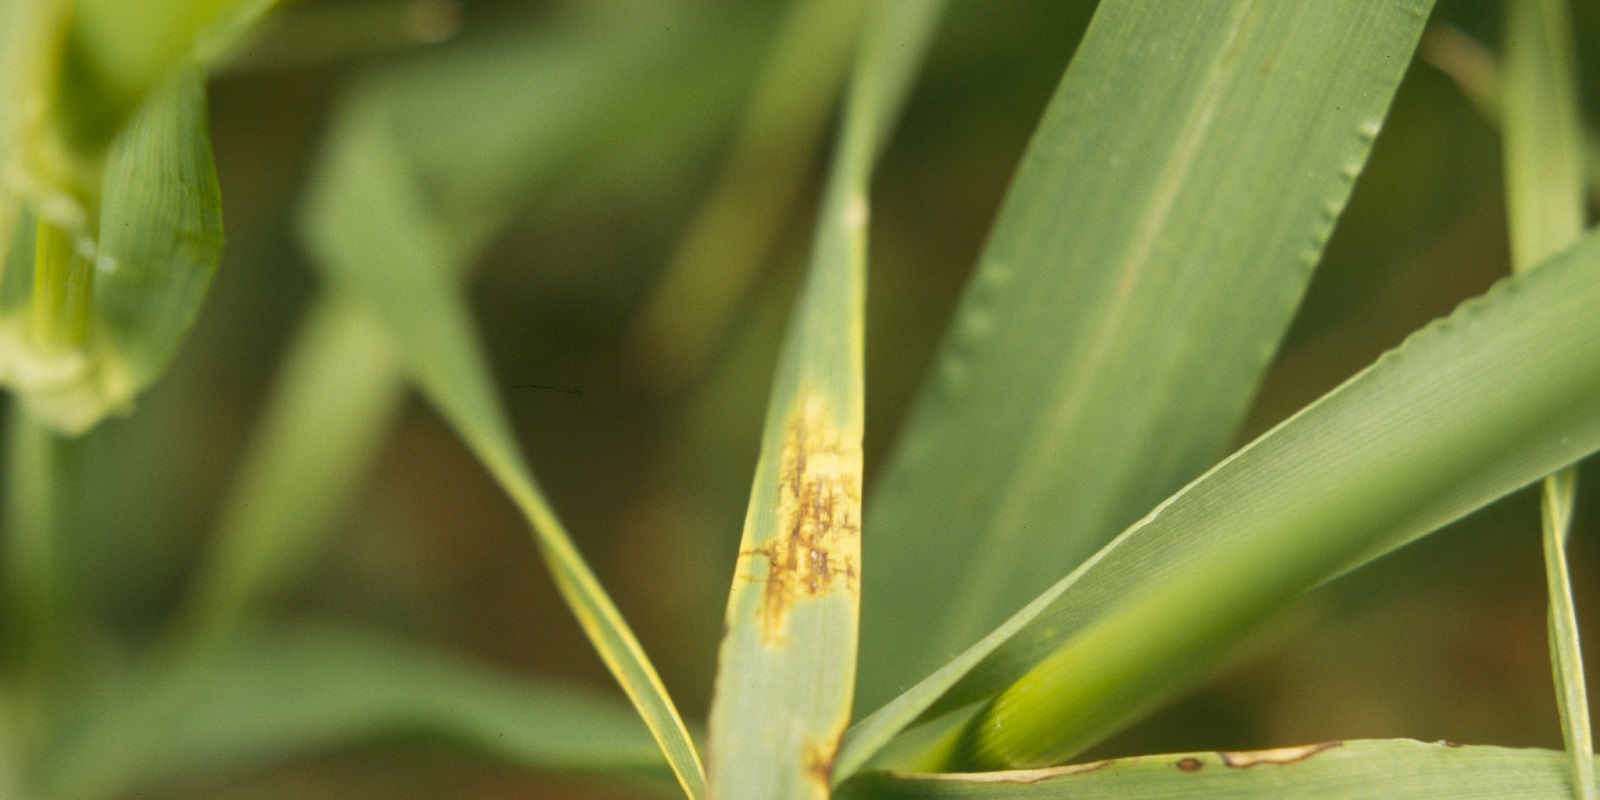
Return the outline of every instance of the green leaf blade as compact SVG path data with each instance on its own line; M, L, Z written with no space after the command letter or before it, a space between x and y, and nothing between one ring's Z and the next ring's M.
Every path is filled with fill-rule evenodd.
M630 334L637 362L662 386L671 388L699 371L767 259L803 185L807 172L843 89L868 4L855 0L802 0L793 4L771 49L715 188L696 214Z
M571 687L506 676L459 658L354 629L312 628L288 635L244 635L196 662L148 674L127 694L116 694L48 752L42 772L46 798L81 800L110 798L176 778L238 773L293 757L402 732L424 733L468 745L478 752L530 768L578 772L629 773L667 777L664 761L646 729L623 703Z
M693 799L702 795L704 779L699 757L679 714L640 645L566 533L517 448L510 425L495 394L486 359L474 336L465 297L454 277L460 251L428 209L393 135L391 122L380 105L352 105L336 127L331 148L302 219L305 239L331 283L374 315L388 331L408 373L526 517L557 586L606 665L629 696L666 753L683 789Z
M1600 389L1600 332L1584 322L1600 298L1600 236L1589 236L1571 251L1496 288L1411 336L1402 346L1217 466L1157 508L973 648L862 724L851 753L856 765L921 712L944 713L1002 694L974 724L987 731L967 754L988 766L1058 761L1128 722L1201 677L1229 646L1286 599L1393 549L1600 449L1600 411L1591 400Z
M849 721L854 687L859 606L864 369L866 240L870 175L932 35L943 2L875 3L863 39L824 204L817 224L810 266L777 369L729 603L710 720L710 797L826 798L829 794L839 742Z
M1506 800L1556 800L1567 797L1561 755L1557 752L1397 740L1357 740L1247 752L1201 752L1127 758L1049 769L969 774L873 774L863 776L847 795L852 800L961 798L965 800L1051 800L1088 797L1184 798L1188 800L1364 800L1378 796L1398 800L1455 800L1459 798L1494 798Z
M1508 3L1503 128L1507 203L1513 272L1526 271L1578 240L1586 217L1583 130L1576 82L1577 70L1568 11L1563 0ZM1548 477L1542 485L1541 527L1548 596L1548 638L1564 740L1568 750L1574 794L1581 800L1600 799L1581 647L1566 552L1576 486L1575 467Z
M293 345L257 433L217 525L216 542L178 627L179 647L203 651L226 641L262 610L268 599L299 573L362 478L376 460L385 437L399 414L406 386L387 333L364 310L348 302L325 298L312 308Z
M1429 3L1169 3L1103 2L1029 149L949 334L940 360L867 509L866 561L876 566L865 586L862 704L870 708L964 648L1223 453L1286 326L1359 172L1421 30Z
M222 253L221 197L209 140L203 77L196 69L188 69L151 95L149 111L140 110L113 146L108 163L102 204L94 293L94 313L105 364L105 392L113 406L124 405L163 372L198 313Z
M1570 246L1584 230L1585 185L1583 131L1576 84L1577 67L1571 39L1571 23L1562 0L1536 0L1507 4L1507 45L1502 93L1505 171L1513 270L1526 270Z

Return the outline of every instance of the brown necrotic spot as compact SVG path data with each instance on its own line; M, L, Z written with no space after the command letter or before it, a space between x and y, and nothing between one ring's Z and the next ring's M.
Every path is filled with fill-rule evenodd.
M1204 763L1201 759L1192 756L1182 758L1176 761L1175 765L1179 769L1186 772L1195 772L1203 769Z
M768 562L759 614L764 642L771 644L781 641L790 612L797 601L839 592L858 593L861 466L860 438L846 435L833 421L825 403L813 396L802 401L786 423L778 479L775 529L771 537L751 554L762 556Z

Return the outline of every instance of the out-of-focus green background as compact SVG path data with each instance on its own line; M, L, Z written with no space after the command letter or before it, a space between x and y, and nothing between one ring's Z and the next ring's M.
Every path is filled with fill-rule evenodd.
M731 91L707 122L707 142L634 180L616 181L603 157L576 161L530 196L478 266L471 293L504 400L541 481L688 716L703 718L777 337L808 239L824 154L808 159L804 186L755 285L702 368L681 384L662 386L629 338L642 307L722 167L743 100ZM268 35L212 85L213 130L229 243L211 298L173 370L131 416L74 445L70 459L97 487L74 520L68 565L73 590L100 620L94 644L111 664L156 637L183 593L287 340L317 284L293 235L293 215L329 115L352 76L394 62L425 60L537 27L560 31L562 20L608 2L307 0L284 8L286 35ZM1561 745L1547 654L1537 509L1527 491L1306 598L1212 685L1089 754L1265 747L1351 737L1406 737L1523 746ZM956 0L876 183L869 290L867 488L938 340L1018 158L1094 7L1088 0ZM551 675L613 691L611 682L552 588L518 514L445 426L416 400L315 567L278 605L281 617L344 618L467 653L511 672ZM1421 62L1413 67L1241 442L1332 387L1417 327L1508 272L1498 135L1439 70ZM266 773L194 784L175 797L494 797L612 796L588 780L533 775L421 742L395 739L292 762ZM740 14L751 46L729 48L725 85L747 89L784 3L680 0L689 15ZM1600 482L1591 470L1583 480L1572 558L1580 619L1600 633L1596 536ZM1574 3L1589 122L1600 116L1600 4ZM1500 27L1498 0L1441 0L1433 17L1495 47ZM444 43L399 45L394 34L420 15ZM459 147L473 148L474 131L462 130Z

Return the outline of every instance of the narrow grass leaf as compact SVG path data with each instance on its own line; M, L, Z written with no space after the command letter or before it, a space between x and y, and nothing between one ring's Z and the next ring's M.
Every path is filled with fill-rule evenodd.
M968 774L867 774L851 784L850 800L901 800L946 798L968 800L1066 800L1070 798L1139 798L1143 800L1354 800L1381 797L1391 800L1452 800L1471 798L1503 800L1559 800L1568 796L1561 754L1549 751L1397 740L1356 740L1259 751L1188 753L1134 757L1046 769Z
M838 99L860 32L860 22L867 4L856 0L795 0L776 40L715 188L697 214L630 335L637 364L664 387L673 387L698 371L766 259L791 210Z
M146 0L135 5L116 0L74 0L71 38L67 44L70 69L64 71L63 88L68 94L67 102L113 111L118 106L133 107L153 87L167 79L171 72L197 56L208 57L217 53L268 10L273 3L260 0ZM69 114L82 113L76 109L66 109Z
M1505 74L1501 86L1502 117L1508 218L1514 271L1525 271L1572 245L1582 233L1585 220L1583 130L1576 83L1577 67L1571 39L1571 23L1563 0L1535 0L1507 3Z
M279 0L232 0L195 38L191 51L196 59L209 67L227 58L230 54L277 4Z
M1422 30L1431 2L1324 2L1109 0L1100 6L1021 164L930 378L868 505L865 558L874 571L864 586L862 709L873 708L974 642L1162 498L1220 458L1245 411L1359 175Z
M1536 0L1507 3L1506 66L1503 87L1503 130L1507 200L1513 271L1524 272L1577 241L1586 219L1582 121L1576 84L1577 66L1573 50L1571 23L1564 0ZM1575 494L1575 467L1548 477L1542 486L1542 536L1548 591L1549 643L1564 738L1570 758L1573 789L1579 800L1600 799L1593 754L1594 748L1576 614L1565 550Z
M838 744L849 721L854 683L859 605L863 407L864 307L869 183L872 169L907 93L942 8L942 2L891 0L873 5L851 86L838 146L815 235L808 273L780 356L729 601L710 720L710 795L715 798L827 798Z
M429 53L428 57L400 62L360 83L356 96L383 105L393 121L393 134L414 174L435 201L435 212L454 229L480 234L500 228L531 192L579 175L614 185L647 179L700 162L730 124L755 63L764 17L746 10L739 13L666 4L644 6L575 8L488 35L460 38Z
M1419 55L1453 82L1464 97L1485 120L1498 127L1502 124L1501 81L1501 67L1495 54L1482 43L1458 29L1448 25L1431 25L1419 49ZM1584 132L1584 165L1586 180L1592 198L1600 199L1600 134L1587 128Z
M934 715L990 700L965 743L969 756L987 768L1061 761L1193 684L1254 624L1297 593L1344 573L1600 449L1600 331L1585 322L1600 299L1600 236L1593 236L1539 268L1508 280L1409 337L1403 345L1226 460L1174 495L976 645L858 726L847 749L857 766L893 734L931 708Z
M505 675L451 655L356 630L312 627L290 635L247 635L196 662L147 676L126 693L113 696L50 750L42 768L46 800L108 800L145 787L185 778L209 779L265 767L282 760L403 733L426 735L468 746L476 752L533 769L634 774L672 779L648 731L624 703L570 686Z
M301 221L307 243L332 285L366 307L386 329L412 378L532 524L535 540L561 592L604 661L644 717L690 798L701 796L704 776L698 757L678 713L635 637L572 543L518 451L508 420L496 397L486 360L475 338L464 293L448 267L454 263L447 237L430 214L393 138L389 119L373 106L350 106L336 125Z
M1559 702L1563 734L1570 760L1575 796L1581 800L1592 800L1600 795L1594 762L1594 743L1575 607L1566 552L1576 492L1576 468L1568 468L1546 478L1542 487L1542 534L1549 601L1549 639L1553 671Z
M235 484L235 489L224 507L199 585L178 627L182 647L204 649L219 644L242 627L308 560L344 503L373 462L400 409L405 387L403 375L387 334L361 307L326 297L313 306L292 347Z
M1485 120L1498 125L1502 118L1500 98L1500 68L1495 56L1480 42L1459 28L1443 23L1430 25L1419 45L1418 56L1443 73L1454 83L1461 94Z
M357 306L339 297L325 297L307 314L218 527L217 543L178 631L184 647L202 647L238 628L269 594L291 580L359 478L372 464L404 391L401 366L386 333ZM658 139L663 128L677 127L676 111L648 110L631 113L620 101L633 91L595 89L627 77L615 74L619 34L582 29L559 34L584 40L576 44L545 41L509 49L504 41L466 41L455 51L379 70L358 86L346 102L412 120L428 119L436 127L422 139L477 137L520 144L489 155L515 163L520 194L544 185L580 152L589 149L598 130L645 129ZM467 272L480 248L509 216L502 211L486 220L478 213L464 230L443 222L451 262L445 270L458 276ZM497 112L469 118L440 112L467 78L498 86L505 103L490 104ZM512 205L509 182L492 189L477 185L472 207L492 201L504 208ZM532 133L523 115L504 107L540 101L545 109ZM697 70L679 69L673 78L708 87ZM505 91L517 83L534 83L541 91L516 94L514 104ZM660 83L663 64L638 71L651 77L645 82ZM584 99L562 105L548 102L564 92ZM679 34L672 47L685 48L695 38ZM519 46L529 34L516 30L510 37ZM475 192L456 188L450 195L467 198ZM655 46L649 58L671 61ZM619 142L623 151L637 152L633 142ZM477 160L486 157L476 146L469 149ZM440 125L439 118L450 119L456 127ZM620 152L596 152L626 160Z

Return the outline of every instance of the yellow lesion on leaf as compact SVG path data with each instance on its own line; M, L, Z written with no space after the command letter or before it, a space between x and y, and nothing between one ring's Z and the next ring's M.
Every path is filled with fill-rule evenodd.
M801 400L785 424L777 487L776 525L772 536L762 545L742 555L763 557L768 566L764 577L752 576L764 582L758 615L764 644L781 643L790 611L798 600L815 598L837 592L859 593L860 525L862 457L859 436L850 436L834 423L825 400L813 395Z

